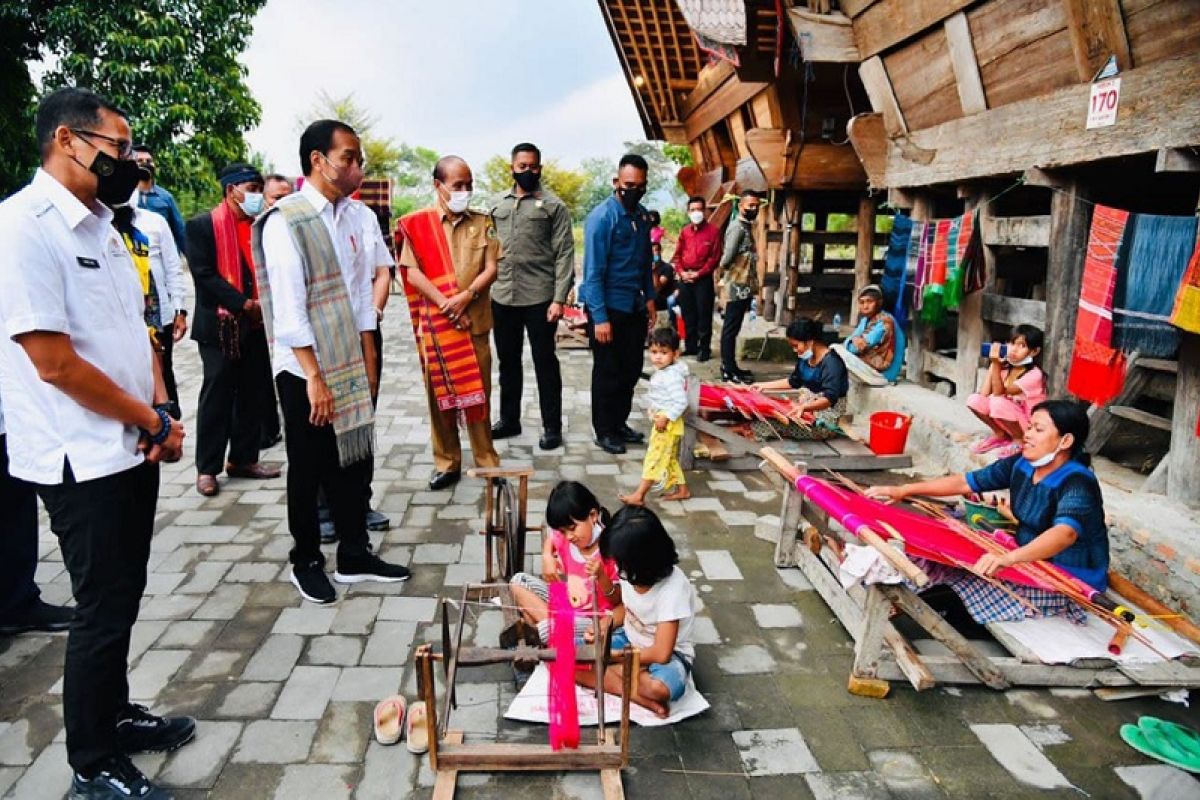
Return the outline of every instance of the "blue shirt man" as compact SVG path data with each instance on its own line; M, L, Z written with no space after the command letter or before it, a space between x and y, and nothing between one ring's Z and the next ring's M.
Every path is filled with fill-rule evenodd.
M639 203L632 213L613 195L594 209L585 220L585 237L584 272L579 295L594 323L609 322L609 308L628 313L638 313L654 295L648 212Z
M579 291L589 316L589 339L593 355L592 386L592 420L596 444L611 454L625 453L625 444L643 442L644 436L627 425L634 389L641 372L648 325L655 315L649 213L639 204L646 191L648 165L642 157L631 153L622 158L614 181L614 194L590 213L585 223L584 275Z
M177 248L181 255L186 255L186 237L183 217L172 194L166 189L155 184L156 169L152 152L144 145L136 145L134 149L134 155L139 166L149 172L150 177L138 184L138 206L158 214L167 220Z

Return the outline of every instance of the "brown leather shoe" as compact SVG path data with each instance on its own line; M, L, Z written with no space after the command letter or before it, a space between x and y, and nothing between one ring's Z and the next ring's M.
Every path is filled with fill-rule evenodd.
M225 469L227 476L238 478L259 479L270 479L280 477L282 468L272 463L257 462L253 464L238 466L227 463Z
M216 476L205 474L198 474L196 481L196 488L199 494L208 497L216 496L220 491Z

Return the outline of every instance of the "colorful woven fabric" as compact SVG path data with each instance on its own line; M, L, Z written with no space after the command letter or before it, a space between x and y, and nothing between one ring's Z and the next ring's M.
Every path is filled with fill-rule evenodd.
M977 213L973 209L958 217L913 223L908 249L908 269L914 276L913 306L920 312L921 319L928 324L938 326L945 322L947 313L958 308L965 293L981 289L984 283L982 249Z
M914 225L910 217L897 213L893 219L893 224L884 261L884 273L880 284L884 295L884 308L890 310L898 325L902 328L907 325L907 314L904 295L908 269L908 254Z
M1115 346L1127 352L1136 351L1144 356L1165 358L1173 356L1180 344L1180 333L1170 322L1170 315L1183 277L1196 244L1197 219L1193 216L1171 216L1138 214L1132 216L1126 234L1128 245L1127 267L1119 272L1114 302Z
M965 570L922 559L914 559L931 580L922 590L939 585L948 586L959 597L974 620L980 624L1003 621L1019 621L1028 617L1064 615L1074 624L1085 624L1086 612L1079 605L1060 593L1005 581L990 582Z
M1170 321L1175 326L1192 333L1200 334L1200 240L1198 240L1175 299Z
M1105 405L1120 393L1125 378L1125 359L1121 352L1112 348L1113 324L1113 305L1120 264L1126 251L1122 250L1130 216L1129 212L1097 205L1093 215L1085 259L1076 325L1074 350L1067 385L1068 390L1080 398L1099 405Z
M263 224L273 214L282 214L293 242L303 261L307 290L306 311L314 336L313 348L317 356L322 378L335 399L332 425L336 439L340 465L344 467L372 457L374 450L374 411L359 332L349 294L334 244L325 223L304 194L298 192L281 199L254 223L252 235L256 282L260 295L268 340L273 342L273 314L267 266L262 243Z
M439 409L445 412L460 412L466 424L486 419L488 412L488 403L470 332L460 330L437 308L411 285L405 270L401 271L421 361L430 378L430 384ZM409 241L423 275L444 295L449 297L459 293L452 258L438 209L423 209L401 217L397 227L397 247L404 241Z

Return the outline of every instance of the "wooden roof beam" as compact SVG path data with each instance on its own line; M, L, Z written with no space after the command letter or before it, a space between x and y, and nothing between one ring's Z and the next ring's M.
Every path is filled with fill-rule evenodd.
M1200 148L1194 147L1186 148L1165 148L1158 151L1156 158L1155 172L1200 172Z
M1118 0L1063 0L1078 76L1081 81L1090 81L1111 55L1115 54L1120 70L1128 70L1133 66L1130 54L1130 49L1120 6Z
M859 68L859 74L874 111L882 114L885 128L889 136L896 136L907 132L908 128L904 116L897 99L885 65L880 57L874 56L862 62Z
M1189 55L1130 70L1122 75L1122 100L1114 126L1089 131L1085 127L1090 84L1080 84L917 131L889 141L885 186L921 186L1023 172L1037 166L1044 171L1106 159L1200 144L1200 103L1180 103L1178 98L1191 96L1200 81L1200 55Z
M968 23L965 14L960 11L947 18L943 25L960 102L964 115L969 115L981 112L988 108L979 68Z

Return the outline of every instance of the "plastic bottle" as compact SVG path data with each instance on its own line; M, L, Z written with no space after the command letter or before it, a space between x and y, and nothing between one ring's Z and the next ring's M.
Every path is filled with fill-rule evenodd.
M751 322L755 321L757 317L757 298L753 298L752 301L749 312L749 317Z
M842 317L840 313L835 313L832 322L833 328L840 330L842 323Z

